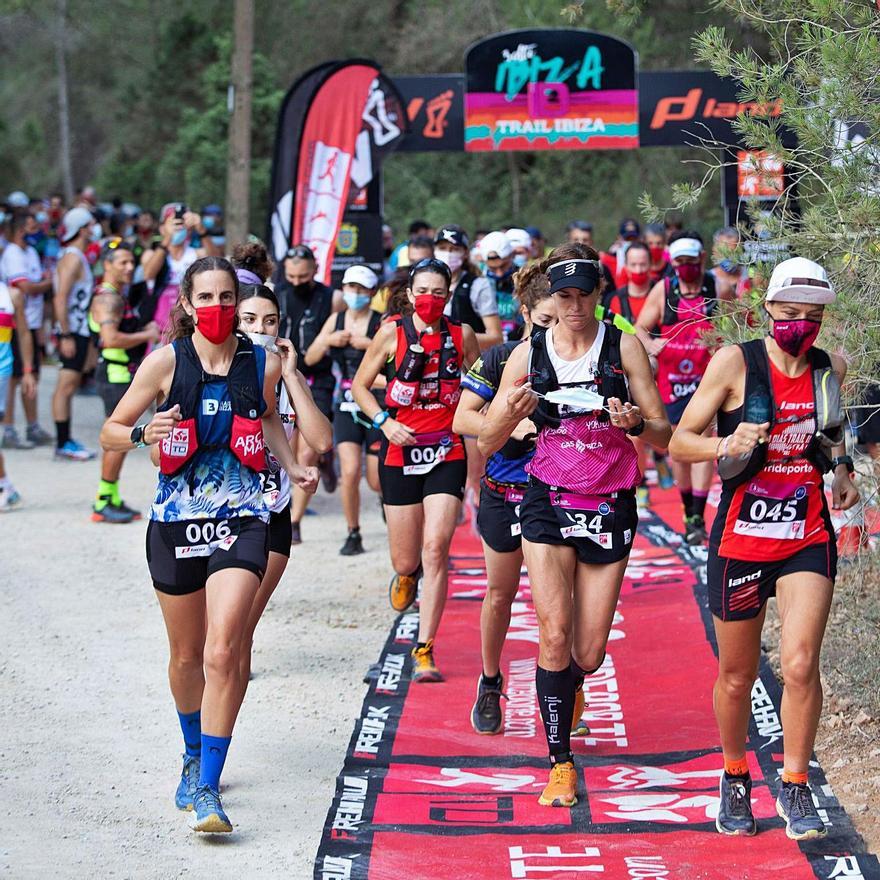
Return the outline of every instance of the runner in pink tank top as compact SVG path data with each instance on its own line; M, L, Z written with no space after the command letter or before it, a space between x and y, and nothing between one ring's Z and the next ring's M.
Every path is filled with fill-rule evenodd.
M640 481L637 453L629 437L642 435L647 443L664 449L671 433L644 348L639 340L597 320L595 314L601 291L599 255L587 245L569 244L556 248L544 262L559 319L553 329L533 331L530 341L512 352L479 436L478 446L486 456L500 449L523 418L531 417L538 434L536 454L528 467L530 482L520 509L522 543L539 623L540 650L536 684L551 762L550 781L538 801L546 806L572 806L576 801L577 777L570 748L569 721L583 703L583 678L601 668L617 598L638 522L634 488Z

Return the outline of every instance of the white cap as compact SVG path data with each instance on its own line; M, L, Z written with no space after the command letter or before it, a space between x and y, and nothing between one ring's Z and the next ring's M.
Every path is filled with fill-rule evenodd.
M833 302L836 296L825 269L816 262L800 257L785 260L777 265L772 272L765 296L766 302L791 302L821 305Z
M378 279L375 273L368 267L364 265L356 265L348 268L345 272L342 279L343 284L349 283L358 284L370 290L375 289L378 285Z
M680 238L669 244L668 249L671 259L674 259L685 256L694 257L700 257L703 252L703 245L698 239L690 238Z
M20 207L27 207L29 203L27 195L21 191L12 191L7 198L7 204L11 207L17 208Z
M532 244L532 239L530 235L525 229L519 228L511 228L505 233L508 240L513 248L531 248Z
M509 239L505 233L498 231L493 231L486 235L480 242L479 247L484 260L488 259L492 253L503 259L511 255L513 249Z
M90 211L82 207L77 207L70 210L64 215L59 233L59 237L62 243L64 243L74 238L83 227L90 226L94 223L94 218Z

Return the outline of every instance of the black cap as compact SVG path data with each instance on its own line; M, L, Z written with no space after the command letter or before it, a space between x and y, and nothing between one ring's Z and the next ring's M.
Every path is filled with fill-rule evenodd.
M454 246L459 246L467 249L469 245L468 237L465 231L461 226L454 224L448 224L439 228L436 233L434 243L437 244L445 242Z
M600 266L597 260L573 259L561 261L550 266L547 273L550 283L550 292L554 293L559 290L572 287L577 288L587 293L591 293L598 288L600 280Z

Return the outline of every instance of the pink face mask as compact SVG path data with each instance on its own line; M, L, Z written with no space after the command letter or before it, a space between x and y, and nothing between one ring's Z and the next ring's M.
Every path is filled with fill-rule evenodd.
M686 263L674 267L674 270L682 282L687 283L694 283L698 281L702 274L702 266L698 263Z
M814 321L806 319L796 320L774 320L771 332L772 337L783 351L793 357L800 357L810 349L818 337L821 327L821 321Z

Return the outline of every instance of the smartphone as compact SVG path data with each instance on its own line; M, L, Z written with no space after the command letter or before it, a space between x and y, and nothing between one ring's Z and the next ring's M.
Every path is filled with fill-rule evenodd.
M183 220L185 215L187 211L187 207L183 204L179 204L175 210L174 218L178 220Z

